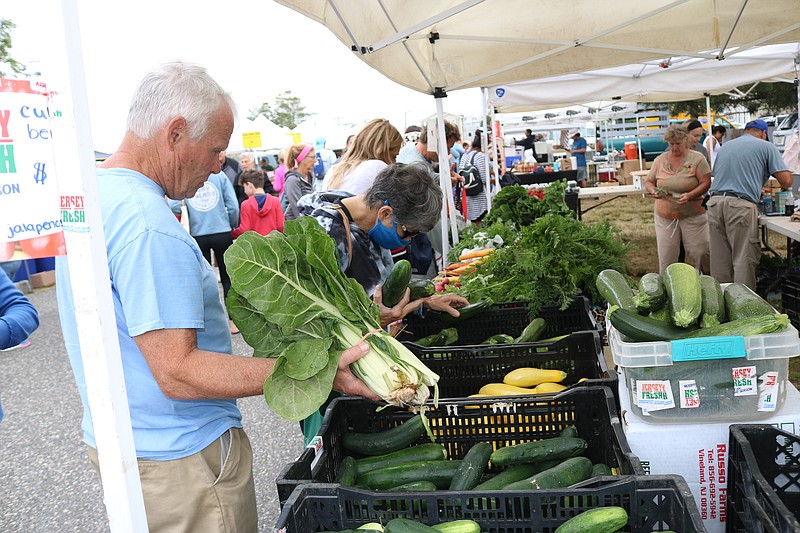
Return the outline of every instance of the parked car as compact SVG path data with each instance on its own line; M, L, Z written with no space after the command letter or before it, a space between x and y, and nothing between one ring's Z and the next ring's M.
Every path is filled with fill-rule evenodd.
M794 112L785 118L775 129L772 133L772 141L778 148L781 153L783 153L787 136L789 135L798 129L798 113Z

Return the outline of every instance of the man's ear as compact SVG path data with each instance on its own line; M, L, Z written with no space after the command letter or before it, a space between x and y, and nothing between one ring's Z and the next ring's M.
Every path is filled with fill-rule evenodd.
M178 116L170 120L166 127L167 140L170 146L173 147L183 140L184 138L188 138L187 123L184 117Z

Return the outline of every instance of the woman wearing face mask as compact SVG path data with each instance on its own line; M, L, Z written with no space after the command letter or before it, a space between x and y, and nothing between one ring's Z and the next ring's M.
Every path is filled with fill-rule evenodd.
M302 198L298 204L299 214L314 216L337 243L340 267L346 275L355 279L379 305L381 322L384 326L403 317L421 305L458 316L457 308L469 304L467 300L454 294L438 295L411 302L407 294L393 309L382 306L381 286L394 265L390 250L407 246L417 234L429 231L441 217L442 193L426 164L391 164L379 172L370 188L363 193L355 196L340 190L319 192Z
M313 145L297 144L287 149L285 165L290 169L285 176L283 200L284 204L284 214L285 220L293 220L299 216L297 202L303 196L313 192L313 168L316 161L316 153Z

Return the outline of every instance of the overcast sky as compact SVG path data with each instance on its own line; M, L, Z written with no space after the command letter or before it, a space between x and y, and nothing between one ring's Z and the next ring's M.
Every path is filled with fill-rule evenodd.
M286 90L292 91L319 122L361 123L376 117L387 118L399 129L435 113L434 98L396 84L365 64L323 26L270 0L229 0L222 2L206 0L137 0L125 2L114 0L77 0L93 138L96 150L112 152L123 136L127 108L133 91L145 73L156 64L173 59L182 59L203 64L223 87L232 93L241 113L266 101L272 103L277 95ZM12 31L12 57L23 62L33 62L31 70L47 73L45 46L53 46L47 31L48 3L35 0L0 0L0 17L11 19L18 27ZM444 102L445 112L476 117L481 113L481 97L478 89L452 92Z

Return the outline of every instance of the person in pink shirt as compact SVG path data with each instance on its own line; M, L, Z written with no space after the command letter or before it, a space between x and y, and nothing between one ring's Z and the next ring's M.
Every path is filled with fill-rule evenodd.
M281 204L276 196L265 192L265 180L263 172L258 170L244 170L240 176L240 183L248 197L241 205L239 226L233 230L232 234L234 239L247 231L255 231L262 235L267 235L274 230L282 232L284 228L284 216Z
M277 154L279 165L274 173L272 185L279 198L283 192L285 177L285 175L288 169L285 164L285 160L286 150L284 149Z

